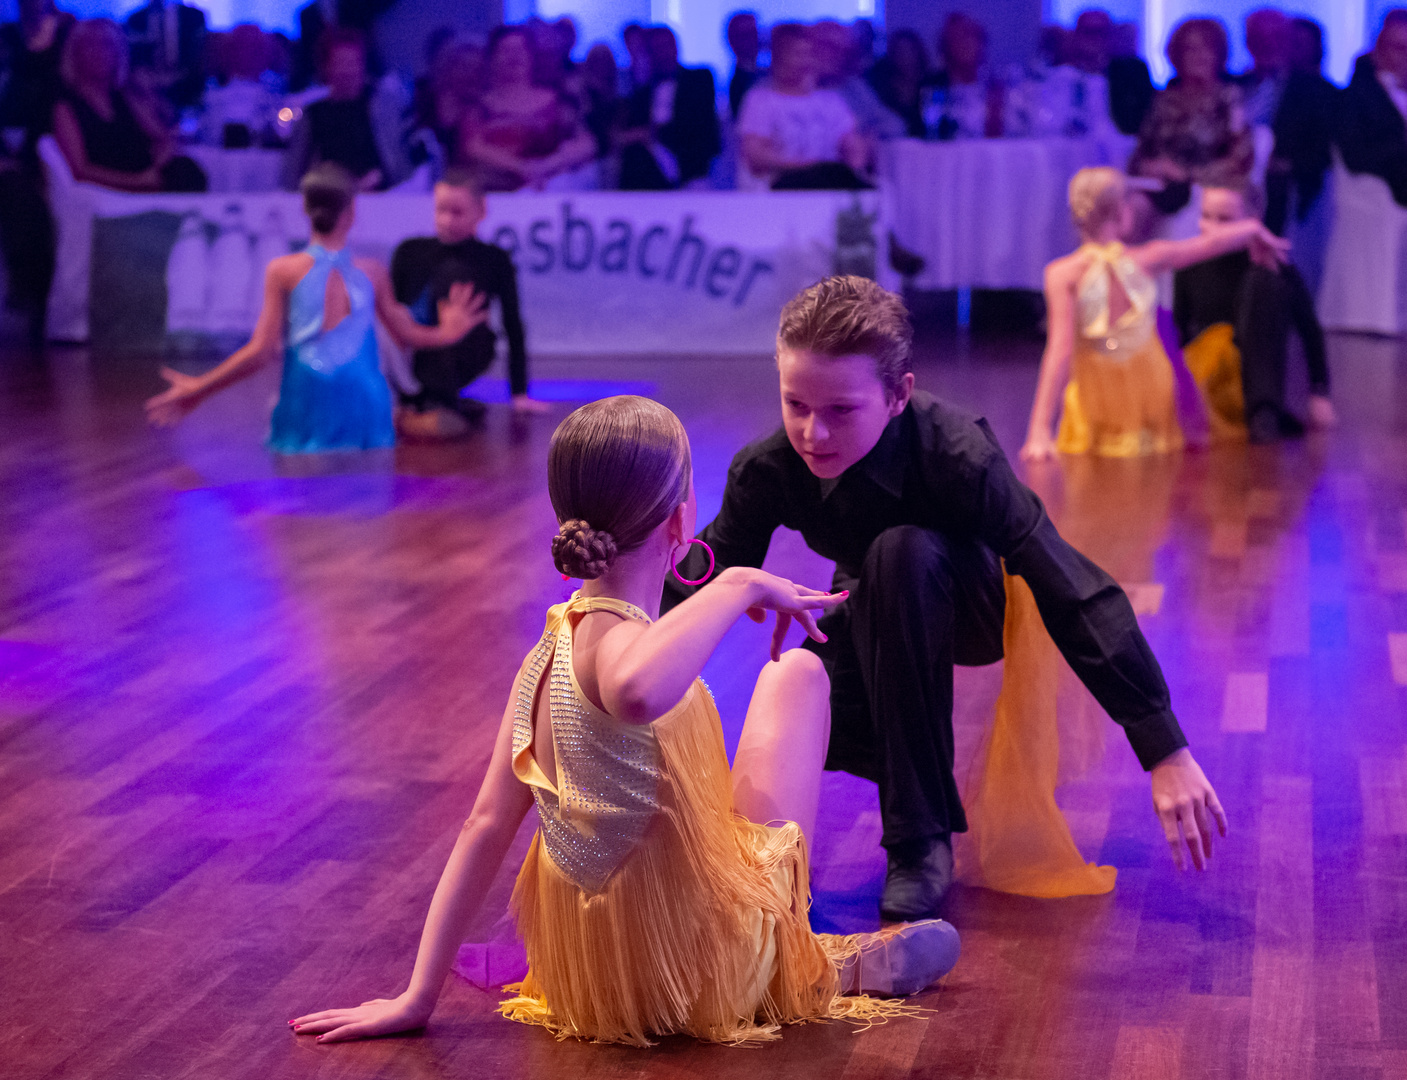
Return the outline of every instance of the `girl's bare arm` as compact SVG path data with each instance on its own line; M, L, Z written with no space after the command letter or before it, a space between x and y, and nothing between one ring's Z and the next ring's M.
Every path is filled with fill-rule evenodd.
M352 1008L321 1011L299 1017L291 1022L298 1034L317 1034L320 1042L345 1041L419 1028L428 1021L466 932L481 905L533 801L530 789L515 777L512 766L512 734L516 695L509 696L486 776L469 817L460 832L431 901L409 985L405 992L391 999L376 999Z

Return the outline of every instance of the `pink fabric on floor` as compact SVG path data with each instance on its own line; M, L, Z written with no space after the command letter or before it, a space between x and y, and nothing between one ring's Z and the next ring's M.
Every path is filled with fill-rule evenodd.
M452 970L467 981L483 989L496 992L508 983L520 982L527 975L528 967L524 946L517 939L505 942L467 943L461 946Z

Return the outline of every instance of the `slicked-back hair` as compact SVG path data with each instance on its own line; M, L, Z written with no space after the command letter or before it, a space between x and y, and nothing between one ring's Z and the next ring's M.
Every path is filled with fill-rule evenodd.
M868 279L856 276L837 276L826 278L795 296L782 309L777 340L778 348L807 351L830 357L864 355L874 359L877 375L889 396L899 393L904 375L911 371L912 323L902 299Z

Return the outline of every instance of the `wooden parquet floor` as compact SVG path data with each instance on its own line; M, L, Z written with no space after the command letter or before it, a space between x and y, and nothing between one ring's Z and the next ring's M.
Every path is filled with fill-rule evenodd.
M311 463L277 463L259 447L272 380L247 385L206 407L172 435L146 430L138 403L155 388L154 362L98 362L77 351L0 363L0 1077L132 1078L748 1077L1220 1078L1350 1080L1407 1077L1407 345L1344 336L1331 342L1341 429L1275 448L1229 447L1162 462L1066 462L1030 476L1067 533L1130 588L1190 738L1230 814L1232 831L1205 875L1177 875L1153 820L1145 777L1112 724L1103 764L1061 794L1077 838L1088 855L1120 868L1111 896L1043 902L957 888L948 911L965 941L960 965L921 1001L928 1013L861 1033L838 1023L789 1029L781 1042L749 1052L672 1039L649 1051L562 1042L494 1014L495 996L454 978L424 1035L323 1047L287 1034L287 1017L400 989L436 877L474 796L513 671L564 587L548 561L544 452L555 418L516 420L496 405L484 431L462 443ZM774 379L767 360L543 362L535 373L569 398L645 382L684 419L693 439L702 519L716 507L730 454L775 423ZM813 850L816 927L847 932L873 926L883 868L874 788L831 774ZM925 348L919 383L989 415L1010 452L1021 435L1039 345L932 340ZM765 656L765 632L744 622L706 671L734 740L751 683ZM960 670L958 727L966 742L995 695L996 669ZM828 568L790 536L777 537L771 566L820 585ZM503 940L510 865L470 939Z

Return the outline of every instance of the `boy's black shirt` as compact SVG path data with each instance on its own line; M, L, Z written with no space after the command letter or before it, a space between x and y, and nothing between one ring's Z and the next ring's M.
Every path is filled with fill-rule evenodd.
M1312 393L1328 393L1329 381L1325 339L1316 314L1314 299L1297 268L1288 262L1273 271L1257 267L1245 251L1226 254L1177 271L1174 275L1173 317L1181 345L1186 346L1210 326L1225 323L1237 328L1238 346L1245 351L1247 343L1238 338L1243 326L1240 309L1246 277L1252 274L1277 275L1285 298L1285 315L1298 333L1305 351Z
M508 342L510 387L513 394L526 394L528 387L525 341L518 300L516 270L510 255L501 248L472 237L457 244L446 244L435 237L414 237L400 243L393 254L390 271L396 299L409 307L418 321L426 325L438 325L437 302L448 295L451 284L471 282L479 293L499 302L502 325ZM486 369L493 359L497 336L487 324L481 324L455 345L417 352L417 360L426 352L457 354L461 362L455 365L463 370Z
M732 461L719 515L699 535L715 552L718 571L730 566L761 566L777 526L798 530L813 551L836 562L835 589L854 586L871 544L884 531L897 525L917 525L954 539L980 542L1004 560L1008 571L1028 583L1050 635L1070 665L1111 717L1122 725L1145 770L1188 744L1172 711L1167 686L1124 592L1110 576L1061 538L1037 496L1016 477L986 421L917 390L905 410L889 424L871 452L836 480L822 480L812 474L782 429L745 447ZM684 577L698 577L708 568L703 551L694 548L679 570ZM664 606L669 608L693 591L668 581Z

